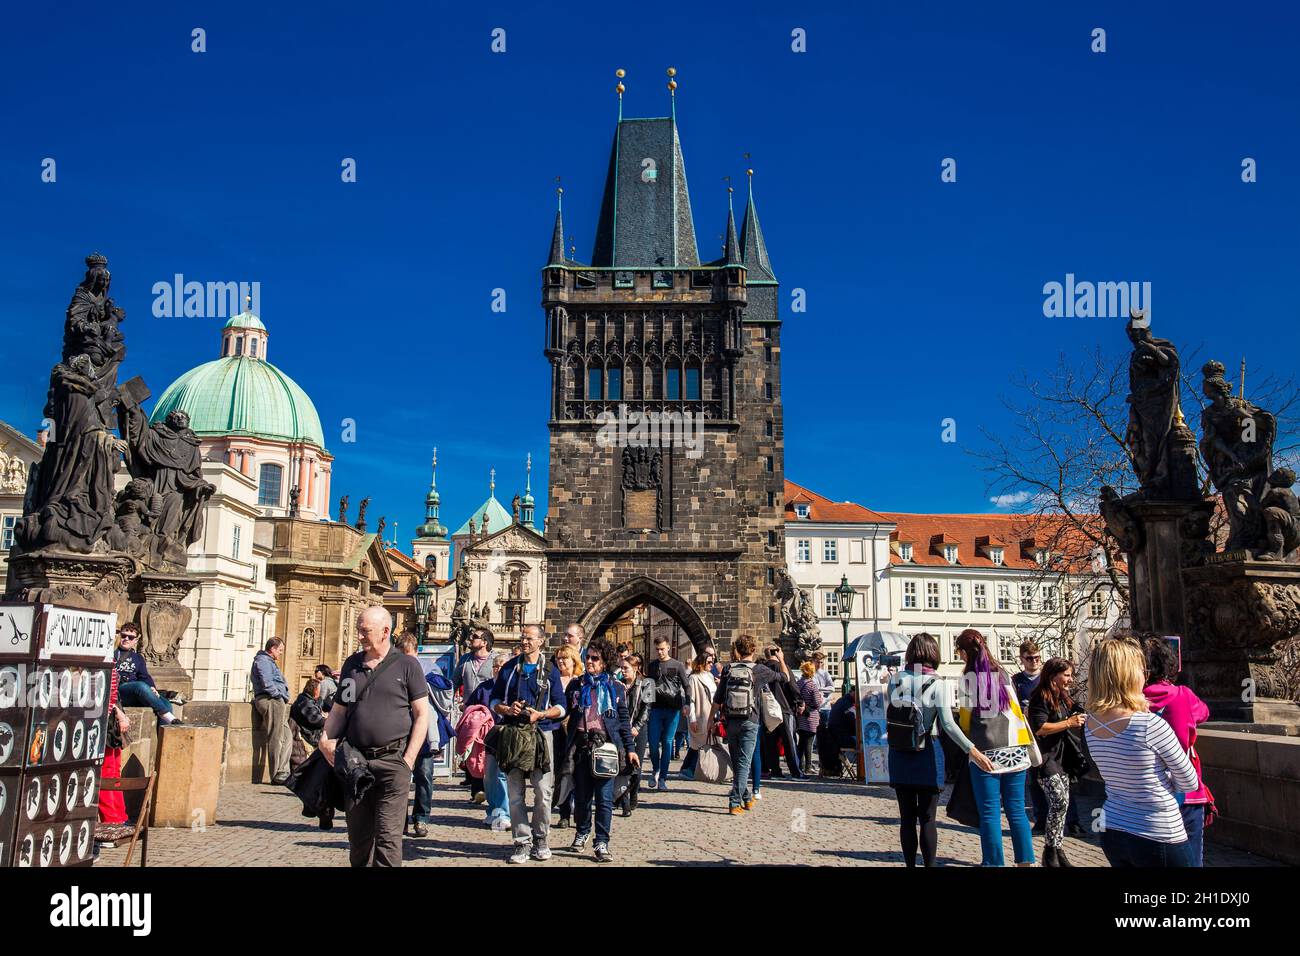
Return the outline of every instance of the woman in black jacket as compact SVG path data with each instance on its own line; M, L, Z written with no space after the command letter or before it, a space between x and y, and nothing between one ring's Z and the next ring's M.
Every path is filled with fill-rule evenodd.
M325 721L325 717L319 701L321 682L312 678L307 680L303 690L295 700L290 710L290 716L304 741L314 748L318 747Z
M635 751L640 763L644 763L648 742L648 726L654 694L653 682L642 676L644 661L640 654L632 653L625 659L622 678L627 696ZM640 782L640 767L625 773L628 781L627 789L619 799L618 804L624 817L628 817L637 808Z
M763 778L783 777L779 762L780 750L784 750L786 763L792 778L801 780L805 775L800 766L794 730L796 701L799 697L781 648L773 646L766 649L765 658L760 664L776 673L777 679L768 685L781 709L783 719L781 725L770 731L760 722Z
M632 733L626 691L606 667L617 662L617 653L608 639L596 638L588 645L585 674L566 691L568 733L565 766L571 767L574 784L576 834L570 850L582 853L591 834L593 797L595 804L595 855L598 862L611 862L613 858L609 849L612 821L614 781L618 771L629 765L633 772L639 772L639 762ZM612 743L617 751L617 768L609 776L596 776L596 750Z
M1043 758L1042 765L1031 770L1031 776L1042 789L1048 801L1043 862L1044 867L1072 867L1063 851L1063 838L1072 778L1077 778L1086 768L1080 744L1071 732L1081 729L1086 719L1085 711L1072 700L1073 663L1061 658L1051 658L1043 667L1040 679L1029 699L1028 722L1037 739Z

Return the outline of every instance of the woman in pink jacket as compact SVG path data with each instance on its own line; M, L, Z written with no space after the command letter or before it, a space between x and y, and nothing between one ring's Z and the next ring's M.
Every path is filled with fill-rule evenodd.
M1190 688L1172 683L1180 671L1177 656L1169 641L1160 636L1146 636L1142 642L1147 674L1143 693L1150 705L1151 712L1162 716L1170 725L1183 749L1189 756L1196 772L1198 787L1184 796L1180 802L1180 809L1187 835L1194 866L1203 867L1203 832L1213 815L1213 797L1203 778L1200 760L1195 748L1197 726L1209 718L1209 708Z

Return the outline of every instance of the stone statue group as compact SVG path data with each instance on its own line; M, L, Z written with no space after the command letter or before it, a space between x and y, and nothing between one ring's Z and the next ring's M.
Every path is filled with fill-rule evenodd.
M119 386L116 377L126 351L121 326L126 316L109 295L111 277L106 258L96 252L85 259L87 270L66 311L61 361L52 370L44 414L53 426L42 460L31 469L25 494L24 514L16 527L16 547L27 552L49 549L81 553L125 553L156 569L184 568L186 548L203 534L203 505L215 488L202 478L199 442L184 411L173 412L165 421L151 424L139 404L150 395L139 377ZM131 480L116 492L116 476L124 464Z
M1129 420L1125 439L1140 489L1122 499L1108 486L1102 488L1101 511L1123 550L1132 551L1139 547L1140 528L1126 508L1134 501L1194 502L1204 500L1196 463L1198 449L1210 481L1221 496L1228 527L1224 552L1238 551L1255 560L1281 561L1300 546L1300 505L1292 488L1297 478L1291 467L1274 467L1273 455L1277 429L1277 417L1240 396L1234 396L1223 365L1213 360L1202 367L1202 393L1208 401L1201 413L1202 436L1199 446L1183 418L1179 403L1180 365L1177 350L1170 341L1153 336L1144 314L1134 311L1126 328L1133 348L1130 358Z

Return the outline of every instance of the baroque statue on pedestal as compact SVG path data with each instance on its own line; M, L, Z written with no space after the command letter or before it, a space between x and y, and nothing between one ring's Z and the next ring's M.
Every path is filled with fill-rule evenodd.
M1179 404L1180 362L1176 347L1168 340L1154 337L1142 312L1133 309L1126 329L1133 348L1129 363L1129 419L1125 437L1142 498L1148 500L1199 501L1200 497L1195 465L1195 440L1182 418Z

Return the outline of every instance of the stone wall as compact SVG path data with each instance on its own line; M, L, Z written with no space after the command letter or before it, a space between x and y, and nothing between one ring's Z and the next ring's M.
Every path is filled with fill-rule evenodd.
M1300 738L1238 731L1202 729L1198 734L1197 748L1202 761L1203 776L1213 793L1220 815L1206 831L1207 840L1255 853L1286 864L1300 865Z

